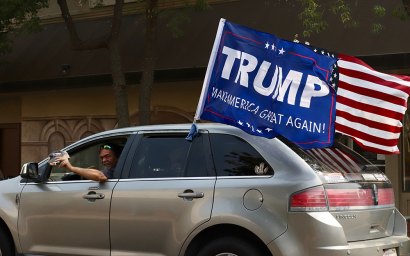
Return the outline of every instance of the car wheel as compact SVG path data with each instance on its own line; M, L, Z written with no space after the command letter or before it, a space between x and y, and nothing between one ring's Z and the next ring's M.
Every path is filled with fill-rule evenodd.
M14 256L14 251L9 241L10 241L8 237L2 229L0 229L0 256Z
M222 237L211 241L204 246L199 250L198 256L248 256L252 255L253 256L265 256L252 242L243 239L232 237Z

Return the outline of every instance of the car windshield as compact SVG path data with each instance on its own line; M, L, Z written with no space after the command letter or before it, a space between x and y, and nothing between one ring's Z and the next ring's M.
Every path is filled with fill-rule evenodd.
M374 165L358 153L340 143L336 142L333 147L325 148L320 148L305 150L299 148L293 145L288 145L311 166L313 170L317 172L324 182L329 183L355 181L386 181L388 180L386 176L378 167Z

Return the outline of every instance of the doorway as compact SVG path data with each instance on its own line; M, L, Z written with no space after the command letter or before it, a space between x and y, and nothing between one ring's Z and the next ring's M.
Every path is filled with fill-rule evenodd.
M14 177L19 175L21 166L20 160L21 160L20 130L20 124L0 124L0 179L5 179Z

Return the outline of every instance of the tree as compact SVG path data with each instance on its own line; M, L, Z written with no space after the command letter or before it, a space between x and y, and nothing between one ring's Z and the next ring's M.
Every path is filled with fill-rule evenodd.
M22 32L31 31L36 31L40 29L39 19L37 15L39 10L48 6L48 0L1 0L0 3L0 55L6 53L11 50L12 44L12 37Z
M118 127L125 127L130 126L128 104L128 97L126 89L126 83L119 52L119 36L122 20L122 13L124 2L124 0L116 0L115 3L111 23L111 29L105 35L101 35L99 38L87 41L81 40L78 34L73 20L70 13L66 0L57 0L63 18L69 33L72 47L73 50L89 50L105 48L109 51L111 67L114 95L115 93L116 113L118 121Z
M150 122L151 93L154 80L154 74L155 66L157 59L157 55L155 45L157 41L157 36L158 8L158 0L147 0L146 3L145 12L146 24L145 29L144 52L143 69L140 88L139 92L139 124L149 124Z
M157 50L155 46L157 43L157 32L158 16L162 13L159 8L159 0L141 0L139 1L145 3L145 20L146 24L145 29L145 36L143 68L139 98L139 124L150 124L150 119L151 93L154 80L154 72L157 59ZM187 21L187 17L181 12L174 14L169 24L173 30L175 35L180 33L179 27L180 23ZM185 9L192 7L196 10L200 10L201 11L207 9L209 6L206 0L197 0L193 1L186 1Z
M309 37L313 34L323 32L328 26L328 19L336 17L346 28L354 28L360 26L360 21L363 21L363 17L360 14L362 10L370 11L372 15L368 16L372 19L367 21L370 25L369 30L371 33L378 34L384 30L383 18L388 14L385 5L379 4L377 0L373 3L370 1L360 1L338 0L326 1L328 0L300 0L296 1L284 0L271 0L271 2L285 2L288 4L299 4L301 8L301 12L299 13L299 17L304 29L302 33L304 37ZM402 0L402 5L398 5L393 9L391 14L403 20L409 19L410 7L410 0Z
M402 6L395 8L394 12L395 16L399 17L402 20L409 20L410 18L410 0L402 0L403 6Z
M102 36L98 39L90 41L84 41L79 38L74 22L71 16L65 0L58 0L61 12L69 32L73 50L87 50L103 48L107 48L110 52L111 66L113 82L113 87L116 97L116 108L118 120L118 127L130 126L129 118L128 103L125 78L121 63L121 59L118 48L118 43L122 17L122 12L124 4L124 0L116 0L113 13L111 31L107 34ZM150 124L150 119L151 92L154 81L154 73L157 56L155 46L157 42L157 31L158 15L160 14L158 0L140 0L136 3L144 4L146 25L144 39L145 37L143 67L139 97L139 124ZM207 5L205 0L196 0L194 6L198 9L205 9ZM180 12L173 21L173 24L179 23L175 20L185 20L180 18L182 14ZM191 6L187 0L186 8ZM176 28L179 26L172 26ZM101 0L98 0L101 4Z

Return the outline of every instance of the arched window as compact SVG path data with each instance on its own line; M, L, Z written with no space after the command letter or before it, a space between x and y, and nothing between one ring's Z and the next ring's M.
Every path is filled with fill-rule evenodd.
M49 136L48 143L48 152L52 152L58 150L59 150L65 146L65 139L61 132L54 132Z

